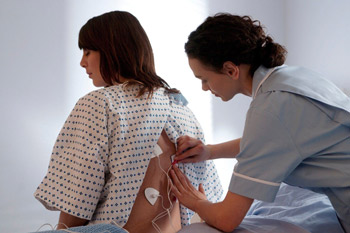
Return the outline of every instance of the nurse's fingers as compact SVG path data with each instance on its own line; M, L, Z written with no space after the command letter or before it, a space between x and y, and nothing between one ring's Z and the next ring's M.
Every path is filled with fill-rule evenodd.
M195 163L200 162L200 159L195 156L189 156L189 157L183 159L176 157L175 159L178 161L176 162L185 163ZM182 156L180 157L187 156L186 153L185 155L180 155Z
M174 170L172 170L174 169L170 170L170 174L172 182L173 182L173 186L172 186L171 190L176 197L179 198L180 198L181 194L181 191L183 191L183 187Z
M178 178L172 176L176 176L174 172L174 171L171 170L170 173L171 178L174 185L171 186L171 190L174 195L178 198L179 198L181 194L177 187L177 183L178 184L175 180Z
M200 183L198 189L202 194L206 195L205 192L204 188L202 183Z
M174 158L180 162L187 163L189 163L189 162L193 163L202 161L207 160L210 155L209 156L209 151L206 146L202 142L197 144L194 147L190 148L182 153L183 154L177 154Z
M193 187L190 182L189 180L181 171L176 165L173 165L171 172L172 179L174 184L179 191L180 192L182 193L186 191L184 190L189 190Z
M183 153L191 148L195 147L197 145L202 143L202 141L188 136L183 136L178 138L176 144L177 142L177 150L176 155L179 155Z

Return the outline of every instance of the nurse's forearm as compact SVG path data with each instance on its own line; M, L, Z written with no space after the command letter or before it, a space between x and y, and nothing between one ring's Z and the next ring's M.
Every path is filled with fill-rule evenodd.
M238 153L239 153L240 149L240 142L241 138L218 144L207 145L210 151L210 159L227 158L235 158Z
M232 223L234 219L228 219L224 218L223 214L222 209L225 206L221 205L224 203L212 203L208 201L204 200L199 202L195 211L196 212L198 213L202 220L206 222L207 224L220 230L221 231L227 232L231 232L241 223L237 223L233 225L227 223Z
M241 223L252 203L253 199L242 196L229 192L228 193L224 201L216 203L212 203L206 200L201 200L197 202L194 211L198 213L201 218L208 224L222 231L227 232L231 232Z

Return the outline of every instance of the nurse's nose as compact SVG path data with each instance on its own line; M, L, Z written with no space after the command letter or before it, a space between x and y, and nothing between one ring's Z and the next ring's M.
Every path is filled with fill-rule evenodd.
M208 85L204 83L202 83L202 90L204 91L208 91L209 89Z

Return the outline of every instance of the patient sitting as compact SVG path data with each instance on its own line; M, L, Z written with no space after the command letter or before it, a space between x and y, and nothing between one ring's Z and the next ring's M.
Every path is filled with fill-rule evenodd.
M58 229L69 227L113 222L133 232L145 227L152 231L152 220L164 210L161 204L163 200L165 209L173 205L170 213L171 221L165 216L155 223L167 233L179 229L180 225L189 225L194 212L174 202L169 201L167 191L167 178L158 165L158 158L152 158L158 141L161 150L160 163L165 172L170 165L170 155L175 152L174 144L180 135L188 135L204 141L202 129L190 109L186 106L187 102L178 90L170 88L168 84L156 74L152 49L147 36L137 19L128 12L114 11L92 18L81 29L79 35L79 46L83 51L81 65L97 87L103 87L80 98L62 128L54 146L47 173L34 195L47 209L60 211ZM187 164L179 166L196 188L202 182L209 200L216 202L221 198L222 190L213 161L194 164ZM159 191L161 195L153 206L145 199L144 190L148 187L152 187Z

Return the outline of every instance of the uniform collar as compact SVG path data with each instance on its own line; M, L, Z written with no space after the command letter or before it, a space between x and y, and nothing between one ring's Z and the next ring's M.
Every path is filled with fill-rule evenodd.
M256 88L257 90L259 84L266 75L268 73L269 69L270 68L267 68L261 65L262 66L259 66L257 70L254 72L252 86L252 95L256 92Z
M261 85L260 83L265 81L266 80L266 76L268 76L272 75L275 70L277 70L283 67L285 67L287 66L283 64L283 65L272 68L267 68L264 66L260 65L256 71L255 71L253 76L252 91L252 96L254 96L254 94L257 90L259 88L259 84ZM271 70L272 69L274 70ZM272 74L271 73L272 71Z

